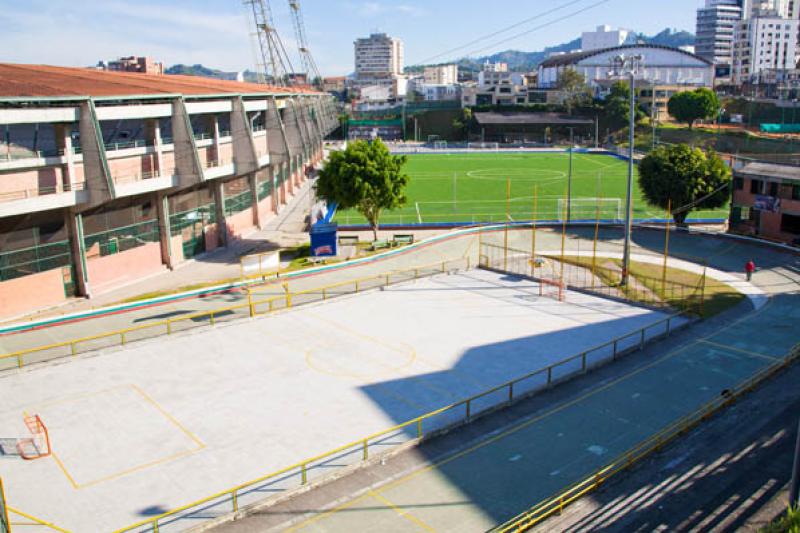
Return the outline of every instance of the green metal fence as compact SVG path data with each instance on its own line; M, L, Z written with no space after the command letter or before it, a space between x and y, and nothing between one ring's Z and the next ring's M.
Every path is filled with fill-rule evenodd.
M62 267L71 267L71 257L69 240L55 242L37 245L32 247L0 252L0 282Z
M268 175L265 181L259 183L257 190L258 200L260 201L267 197L271 195L274 189L272 177Z
M253 196L251 191L248 187L248 189L236 195L226 198L225 199L225 207L224 211L227 216L246 210L248 208L252 207L253 201Z
M199 254L205 252L205 226L216 222L215 204L211 203L198 208L176 213L170 214L170 232L172 236L182 235L183 257L188 259L194 257Z
M153 219L135 224L112 229L85 236L84 240L87 251L97 244L101 256L111 255L136 248L151 242L159 242L159 230L157 220Z

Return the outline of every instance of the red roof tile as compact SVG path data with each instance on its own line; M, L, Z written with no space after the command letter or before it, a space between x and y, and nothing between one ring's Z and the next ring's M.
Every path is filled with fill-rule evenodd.
M312 90L301 88L288 88L183 75L152 75L137 73L109 72L83 68L74 68L38 65L0 63L0 97L51 97L90 96L94 97L171 94L196 95L204 95L228 93L236 94L259 93L316 93Z

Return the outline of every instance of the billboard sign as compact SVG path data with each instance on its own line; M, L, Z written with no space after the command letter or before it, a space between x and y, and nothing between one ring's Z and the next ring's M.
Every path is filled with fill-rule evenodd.
M761 211L776 213L780 212L780 199L775 197L759 195L756 195L754 204L753 205L753 209Z

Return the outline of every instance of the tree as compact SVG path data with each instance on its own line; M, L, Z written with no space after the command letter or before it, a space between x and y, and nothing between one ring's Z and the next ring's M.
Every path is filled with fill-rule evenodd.
M588 101L591 97L591 91L587 84L584 76L572 68L561 71L557 81L557 88L560 94L561 103L566 107L567 113L571 115L574 107L582 104Z
M623 128L629 125L630 105L630 88L629 84L622 81L617 81L611 86L609 94L603 102L603 109L608 121L609 128L615 131ZM638 105L636 109L635 121L637 123L647 116Z
M704 152L698 148L693 148L685 144L670 146L660 146L646 156L639 165L640 184L644 197L650 204L666 209L671 206L673 218L677 224L682 225L690 212L697 209L715 209L723 206L730 198L731 171L718 155L712 151Z
M668 103L668 111L670 115L680 122L684 122L688 124L689 129L692 129L693 125L696 120L708 119L716 116L720 108L720 102L715 92L707 88L699 88L693 91L689 91L678 93L672 96Z
M410 179L401 169L407 160L407 156L392 156L383 142L378 139L372 142L358 141L348 143L346 150L332 152L328 162L321 172L316 184L316 192L318 197L330 203L336 203L340 209L355 209L365 217L371 226L376 240L381 212L398 208L406 203L405 189Z
M460 116L453 120L452 125L454 132L458 137L460 139L468 139L470 130L473 124L473 112L471 108L467 107L463 108Z

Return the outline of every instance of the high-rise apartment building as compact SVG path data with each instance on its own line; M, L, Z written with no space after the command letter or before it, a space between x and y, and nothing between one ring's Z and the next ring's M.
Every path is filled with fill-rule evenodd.
M391 80L395 77L403 74L404 62L404 45L400 39L390 37L385 34L373 34L368 38L357 39L354 44L355 58L355 71L357 80Z
M786 9L782 12L772 9L756 8L749 17L739 22L736 28L733 51L733 82L737 84L753 82L758 83L762 74L767 71L776 70L790 70L796 67L798 43L798 33L800 22L797 18L789 18L782 15L795 7L790 2L780 5L777 1L773 3L777 7Z
M713 63L716 67L719 81L728 81L730 77L735 34L737 25L744 17L744 9L750 6L745 6L746 0L706 0L705 6L697 10L697 17L695 51L697 55Z

